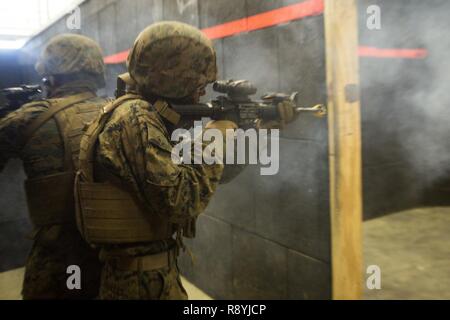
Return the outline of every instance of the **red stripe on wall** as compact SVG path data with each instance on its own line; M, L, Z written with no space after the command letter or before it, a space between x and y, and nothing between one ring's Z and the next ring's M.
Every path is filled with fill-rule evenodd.
M109 56L104 57L104 63L109 64L116 64L126 62L128 55L128 54L130 50L126 50Z
M427 49L391 49L385 48L383 49L374 47L360 46L358 49L358 53L360 57L388 58L392 58L415 59L423 59L427 57L428 53Z
M218 25L208 28L201 30L211 39L218 39L244 32L248 31L248 18L243 18L245 19L241 19L233 21Z
M202 30L211 40L219 39L235 35L240 33L253 31L281 24L311 16L316 16L322 14L324 10L324 0L308 0L299 3L272 10L259 14L236 20L211 27ZM372 47L360 46L358 51L359 57L390 58L423 59L428 55L427 49L383 49ZM130 50L126 50L103 58L106 64L117 64L126 62Z
M244 32L248 32L300 19L311 16L314 16L322 14L324 10L324 5L323 0L310 0L268 11L263 13L211 27L201 30L211 39L218 39Z
M202 30L211 40L219 39L234 35L239 33L248 32L304 18L310 16L314 16L322 14L324 9L324 4L323 0L308 0L299 3L272 10L259 14L236 20L211 27L203 29ZM103 61L107 64L116 64L126 62L130 50L127 50L105 57Z

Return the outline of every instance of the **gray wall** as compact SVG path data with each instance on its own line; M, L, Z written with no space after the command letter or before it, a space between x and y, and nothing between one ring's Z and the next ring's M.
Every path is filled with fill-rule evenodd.
M16 268L22 267L26 261L26 257L31 247L31 240L27 237L31 235L32 228L28 216L26 202L22 185L25 177L21 165L21 161L11 161L0 174L0 191L1 189L0 203L0 272Z
M419 0L361 0L359 4L359 29L361 45L383 48L426 48L430 54L424 59L360 58L362 135L364 215L366 219L414 207L426 205L450 205L450 199L450 116L450 96L448 89L450 62L448 58L450 21L447 16L450 11L450 2L445 0L431 0L426 2ZM381 30L369 30L366 26L366 8L370 5L378 5L381 10Z
M188 243L196 258L195 268L186 257L181 262L183 274L215 298L330 298L330 232L328 202L328 175L326 119L304 117L282 134L280 150L280 172L274 176L260 176L258 167L250 166L235 181L220 187L209 206L198 222L198 237ZM214 41L217 50L220 78L248 79L258 85L260 95L269 90L300 91L305 105L325 102L325 74L323 34L323 16L317 16L275 27ZM107 56L130 48L137 34L147 25L158 20L179 20L203 28L294 3L300 1L212 0L194 1L182 10L175 0L160 1L156 0L117 1L91 0L81 5L81 33L98 40ZM62 18L26 45L22 61L27 64L33 61L43 44L53 35L68 31ZM125 71L125 65L108 65L107 94L111 95L115 87L115 75ZM208 98L213 95L209 89Z
M280 150L280 172L274 176L260 176L258 167L250 167L232 183L220 187L211 204L199 221L198 239L188 242L196 257L193 268L188 258L184 259L182 266L190 279L208 292L219 298L289 298L293 299L314 298L329 298L331 293L330 282L330 232L328 202L328 177L326 121L304 117L282 134ZM224 39L216 43L222 65L221 71L224 78L248 78L264 90L300 91L306 105L326 101L323 87L325 80L323 35L323 17L320 16ZM226 9L221 7L209 13L209 20L213 24L227 21Z

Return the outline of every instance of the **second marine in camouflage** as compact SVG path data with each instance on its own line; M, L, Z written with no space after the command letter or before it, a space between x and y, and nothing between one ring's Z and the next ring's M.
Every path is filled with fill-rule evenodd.
M22 294L24 299L70 299L75 298L88 299L97 297L99 284L100 264L96 252L83 241L75 225L73 193L73 181L78 165L79 144L84 126L95 117L106 100L96 96L96 90L104 85L104 66L101 50L94 41L84 36L65 34L53 38L46 46L36 66L38 73L49 80L48 99L27 104L0 120L0 171L10 158L20 158L23 162L27 178L25 185L30 216L35 229L33 247L27 260ZM69 290L66 285L67 269L71 265L78 265L83 273L81 279L81 290Z

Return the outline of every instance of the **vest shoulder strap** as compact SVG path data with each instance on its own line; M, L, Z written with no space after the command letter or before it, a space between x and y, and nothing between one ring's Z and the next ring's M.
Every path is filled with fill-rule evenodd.
M93 123L89 125L80 143L79 166L80 166L79 173L84 180L90 182L94 182L94 154L97 141L100 134L103 130L107 122L111 116L114 110L124 102L128 100L142 99L141 95L127 94L105 105L102 109L101 114Z
M36 131L40 128L57 113L73 105L88 99L95 97L95 94L91 92L86 92L75 95L62 99L58 99L50 102L50 106L47 111L42 113L27 127L23 133L21 143L23 146L27 144Z
M64 166L66 171L76 171L78 168L78 161L80 140L84 132L84 128L98 115L103 105L110 101L103 101L99 99L96 101L86 100L76 104L59 112L53 116L64 144Z

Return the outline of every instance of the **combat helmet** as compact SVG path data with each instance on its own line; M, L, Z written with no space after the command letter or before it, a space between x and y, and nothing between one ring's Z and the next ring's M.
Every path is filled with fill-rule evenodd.
M142 31L137 38L128 56L127 65L131 77L136 83L138 88L141 93L170 98L185 98L207 84L216 80L217 72L215 51L211 42L199 29L183 23L171 21L166 21L153 24Z
M63 34L54 37L47 43L35 66L36 71L43 77L51 76L77 74L90 74L96 76L103 76L105 69L101 47L93 40L85 36L74 34Z

